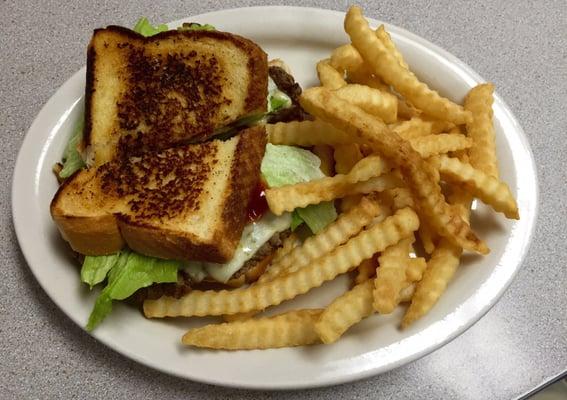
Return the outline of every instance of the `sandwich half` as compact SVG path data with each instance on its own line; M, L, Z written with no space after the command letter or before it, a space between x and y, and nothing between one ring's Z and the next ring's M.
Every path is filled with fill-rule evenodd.
M240 36L218 31L167 31L148 38L126 28L111 26L95 31L88 48L85 105L85 143L88 153L87 159L94 165L100 165L116 157L133 155L148 151L158 151L182 144L201 142L213 136L217 131L245 118L252 118L265 113L268 79L267 54L253 42Z

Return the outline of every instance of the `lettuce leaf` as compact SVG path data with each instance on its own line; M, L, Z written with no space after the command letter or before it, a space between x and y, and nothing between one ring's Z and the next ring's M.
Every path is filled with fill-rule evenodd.
M304 223L304 221L301 217L298 212L298 210L294 210L292 213L292 219L290 227L292 231L295 231L300 225Z
M84 119L81 118L66 146L62 159L63 167L59 173L59 178L67 178L72 175L76 171L85 167L85 164L80 153L77 148L83 137Z
M116 253L108 256L85 256L80 275L81 277L81 281L89 285L91 289L97 284L102 282L106 277L108 272L117 264L120 253Z
M325 176L320 169L321 161L316 155L307 150L292 146L278 145L267 144L265 154L261 166L261 172L264 179L269 187L276 187L308 181L321 178ZM292 214L292 230L301 224L300 220L304 221L314 234L316 233L335 220L337 215L333 202L326 202L315 205L311 205L307 207L298 209Z
M308 226L313 233L316 234L325 228L330 223L334 221L337 217L337 213L333 202L324 202L316 205L310 205L304 208L300 208L296 209L298 215Z
M180 261L165 260L149 257L130 251L122 251L117 257L114 264L108 272L108 282L105 288L101 292L96 300L95 305L91 313L86 327L87 331L91 331L102 322L105 317L112 311L112 301L125 299L141 288L149 286L154 283L176 282L178 270L182 265ZM101 265L110 261L102 259L99 261Z
M163 24L157 25L158 26L153 26L146 17L141 17L137 22L133 29L136 32L146 37L152 36L158 34L158 33L167 31L168 29L167 25Z
M178 28L179 31L199 31L197 30L213 31L217 29L212 25L208 24L201 24L193 22L191 23L183 23L181 27Z

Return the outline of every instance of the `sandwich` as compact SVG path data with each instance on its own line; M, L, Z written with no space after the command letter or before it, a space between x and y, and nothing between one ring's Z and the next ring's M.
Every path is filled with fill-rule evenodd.
M237 286L252 282L262 274L291 228L315 218L331 221L336 217L332 204L314 206L307 210L275 216L269 212L261 192L283 168L301 168L316 178L322 176L317 157L306 150L268 145L264 124L310 118L297 102L301 89L283 63L277 60L268 64L266 53L253 41L193 23L172 31L138 23L136 31L116 26L96 30L88 47L84 124L71 139L64 155L65 162L56 169L62 182L50 205L51 215L62 236L82 261L81 280L91 286L106 282L89 319L87 329L94 329L110 311L113 300L129 300L135 302L167 295L178 297L195 287ZM294 155L302 151L310 154Z

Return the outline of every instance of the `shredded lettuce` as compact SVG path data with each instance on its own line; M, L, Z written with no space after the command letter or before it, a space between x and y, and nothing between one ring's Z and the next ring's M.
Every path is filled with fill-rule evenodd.
M145 256L125 250L115 256L114 263L108 270L108 281L106 286L99 295L90 316L86 327L87 331L93 331L112 310L112 300L122 300L130 296L139 289L157 283L176 282L178 270L182 265L180 261L164 260ZM102 257L88 257L84 260L92 264L89 269L100 269L98 277L112 260Z
M158 33L167 31L168 29L167 25L163 24L157 25L158 26L153 26L146 17L141 17L137 22L133 29L136 32L146 37L152 36L158 34Z
M72 175L76 171L85 167L85 163L78 149L78 144L82 141L83 135L84 120L81 118L66 146L62 159L63 167L59 173L59 178L67 178Z
M269 187L276 187L304 182L321 178L325 176L320 169L321 161L316 155L307 150L292 146L278 145L267 144L265 154L261 166L261 172L264 179ZM301 224L300 220L304 221L313 233L316 233L335 220L337 215L333 202L326 202L315 205L311 205L307 207L298 209L292 214L292 230Z
M198 31L198 30L213 31L217 29L212 25L208 24L201 24L193 22L191 23L183 23L181 27L178 28L179 31L189 31L193 30Z

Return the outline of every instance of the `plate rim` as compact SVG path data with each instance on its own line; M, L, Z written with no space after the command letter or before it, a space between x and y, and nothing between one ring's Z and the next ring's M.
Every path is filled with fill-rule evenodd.
M100 337L95 333L87 333L105 346L147 367L181 378L203 383L227 387L261 390L283 390L322 387L354 381L374 376L412 362L444 346L466 331L483 317L500 299L512 282L523 264L530 248L538 219L540 194L538 174L533 151L522 127L510 108L496 92L494 98L499 104L506 117L514 126L516 131L515 135L525 150L529 162L534 191L530 197L534 202L528 222L528 230L523 247L517 258L517 266L504 284L499 287L495 295L480 308L478 312L437 343L426 345L416 352L391 363L354 372L343 373L330 376L320 377L315 381L278 384L253 384L233 381L229 378L217 379L212 375L206 378L184 374L166 366L155 364L134 352L124 348L109 340ZM18 174L22 171L25 155L24 150L30 146L31 137L29 133L41 120L46 108L50 106L56 94L79 74L84 73L84 65L54 91L35 117L27 130L19 150L12 175L11 207L13 224L20 249L32 274L40 286L47 295L63 313L82 329L84 329L75 316L65 311L37 276L32 266L25 241L24 232L25 227L19 222L18 194L23 183L16 180ZM371 24L385 23L389 28L418 45L425 53L436 53L448 62L456 66L459 71L478 82L486 81L463 61L439 46L403 28L373 18L367 17ZM206 13L190 16L167 23L171 27L194 18L206 18L213 14L237 12L249 12L284 9L288 12L312 12L324 14L345 15L342 11L312 7L290 6L253 6L214 10Z

